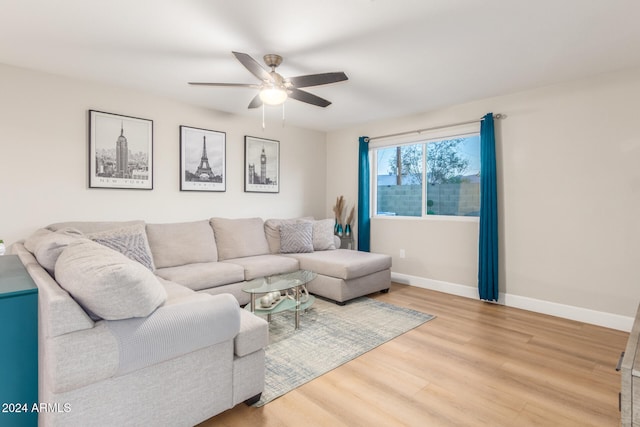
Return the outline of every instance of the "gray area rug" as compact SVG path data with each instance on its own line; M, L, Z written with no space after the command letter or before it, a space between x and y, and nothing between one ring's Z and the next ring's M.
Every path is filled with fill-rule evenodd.
M351 301L343 306L317 298L315 302L301 317L299 330L294 330L294 312L285 312L272 315L272 321L269 328L270 342L266 350L266 368L265 389L260 400L254 406L261 406L321 375L418 326L434 318L435 316L381 302L367 297L362 297Z

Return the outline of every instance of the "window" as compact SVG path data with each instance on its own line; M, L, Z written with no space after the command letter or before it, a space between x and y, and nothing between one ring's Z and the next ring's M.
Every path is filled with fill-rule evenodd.
M479 216L480 193L480 134L475 134L409 142L401 144L373 147L374 171L376 179L372 180L377 188L373 189L375 213L379 216L405 216L420 217L426 215L465 216Z

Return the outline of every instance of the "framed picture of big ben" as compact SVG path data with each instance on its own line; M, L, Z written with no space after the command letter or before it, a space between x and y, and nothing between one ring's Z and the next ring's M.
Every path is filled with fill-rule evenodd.
M245 175L244 180L245 184L244 189L245 192L279 193L279 141L272 140L249 136L245 136Z

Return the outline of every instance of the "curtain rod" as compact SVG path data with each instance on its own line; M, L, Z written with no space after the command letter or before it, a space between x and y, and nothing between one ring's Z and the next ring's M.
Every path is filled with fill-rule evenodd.
M419 134L423 132L445 128L450 127L464 125L479 122L483 120L482 117L481 119L473 120L444 125L437 126L410 131L408 131L392 134L373 137L367 138L367 142L378 139L383 139L393 137L403 136L408 135L415 133ZM504 119L507 117L506 114L495 114L493 119Z

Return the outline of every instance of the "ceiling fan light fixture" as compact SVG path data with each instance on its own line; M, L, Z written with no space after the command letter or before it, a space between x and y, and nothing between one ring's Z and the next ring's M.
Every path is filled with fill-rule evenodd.
M275 106L283 104L287 100L288 96L287 92L284 88L273 86L269 86L262 88L259 95L262 102L267 105Z
M260 80L260 84L224 83L212 83L188 82L193 85L235 87L242 87L258 89L258 93L252 99L248 106L249 110L263 105L276 106L282 105L289 98L305 103L323 108L329 106L331 102L299 88L310 87L340 82L349 79L344 72L333 72L298 76L285 78L274 70L282 63L283 58L275 54L264 55L264 62L272 71L267 70L248 54L239 52L232 52L238 61L253 75Z

